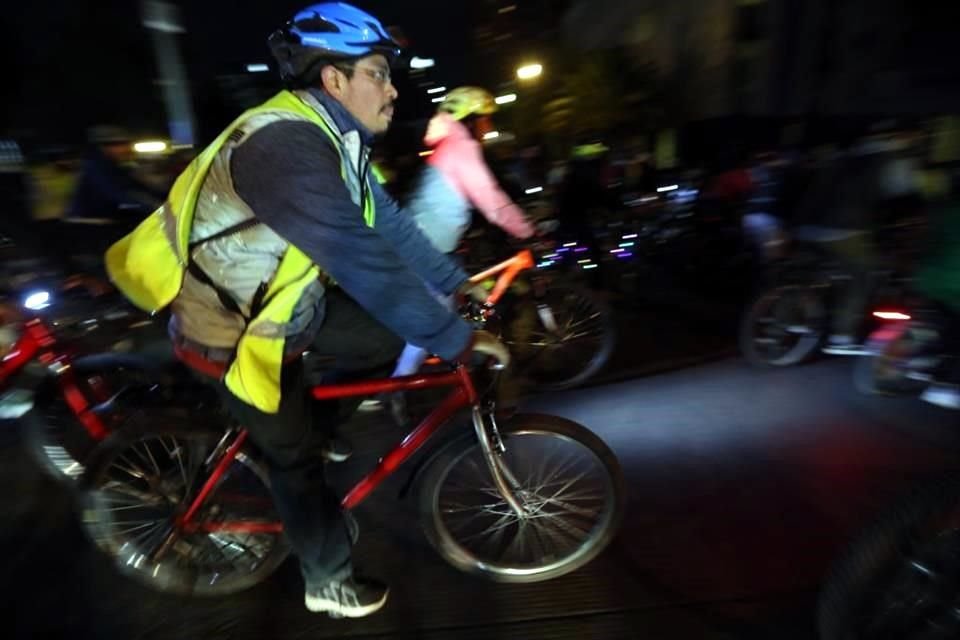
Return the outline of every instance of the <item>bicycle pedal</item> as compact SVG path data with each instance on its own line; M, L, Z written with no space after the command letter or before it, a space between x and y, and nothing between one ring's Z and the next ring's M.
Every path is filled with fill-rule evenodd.
M336 612L327 612L328 616L332 619L342 619L345 617L343 614Z

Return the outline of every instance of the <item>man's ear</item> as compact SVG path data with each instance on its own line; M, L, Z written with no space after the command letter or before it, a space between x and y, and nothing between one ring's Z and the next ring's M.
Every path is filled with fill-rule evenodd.
M332 65L326 65L321 72L321 79L323 88L334 97L338 99L342 98L345 88L344 84L346 77L337 69Z

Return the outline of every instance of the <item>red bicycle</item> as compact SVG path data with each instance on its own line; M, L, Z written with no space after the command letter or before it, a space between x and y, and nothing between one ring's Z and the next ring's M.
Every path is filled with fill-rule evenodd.
M115 400L134 384L143 383L158 370L144 358L117 350L142 344L147 333L151 332L150 322L127 305L116 301L95 300L86 295L78 299L74 292L59 292L57 298L50 290L36 289L19 299L9 298L0 305L0 391L0 418L20 421L24 444L43 469L55 479L73 481L84 472L83 460L128 413L126 405Z
M458 365L441 371L410 376L312 387L312 398L322 400L445 387L452 389L443 401L345 494L341 507L352 511L401 466L427 447L462 410L468 410L471 429L444 441L423 456L410 483L417 488L422 525L430 542L445 560L460 569L505 582L531 582L552 579L579 568L597 556L615 536L624 512L624 481L616 457L600 438L576 422L548 415L519 414L498 426L489 394L493 380L477 385L474 376L490 374ZM156 589L203 595L230 594L264 580L288 555L289 549L270 497L266 470L243 427L230 427L226 431L164 428L136 433L125 429L111 436L88 462L82 523L99 548L111 556L120 569ZM497 268L504 273L517 267L508 261ZM490 307L477 309L476 317L483 318Z

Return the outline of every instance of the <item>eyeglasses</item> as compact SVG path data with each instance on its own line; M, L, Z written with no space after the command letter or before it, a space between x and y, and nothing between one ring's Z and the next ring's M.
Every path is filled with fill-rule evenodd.
M389 69L379 68L374 69L365 67L359 67L351 65L337 65L338 69L345 73L348 71L359 71L364 73L379 85L384 86L392 81L391 73Z

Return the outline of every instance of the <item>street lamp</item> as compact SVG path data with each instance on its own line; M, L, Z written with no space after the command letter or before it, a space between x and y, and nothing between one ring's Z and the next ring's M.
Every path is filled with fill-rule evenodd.
M542 64L534 63L532 64L527 64L519 67L516 71L518 79L523 80L528 80L536 78L542 74L543 69Z
M133 150L137 153L142 154L151 154L162 153L168 149L168 145L166 142L158 140L137 141L133 146Z
M425 58L413 57L410 61L410 68L414 70L420 70L435 67L435 60L431 58Z
M194 142L195 121L186 70L181 58L176 37L185 32L181 21L178 7L171 2L156 0L141 0L141 15L142 23L150 32L154 47L158 74L165 106L171 140L178 144L191 146Z

